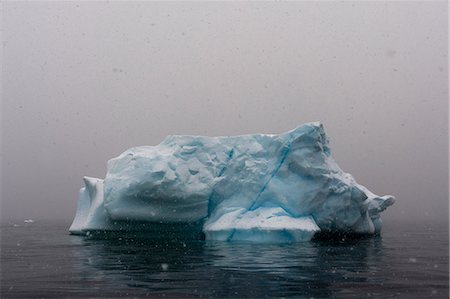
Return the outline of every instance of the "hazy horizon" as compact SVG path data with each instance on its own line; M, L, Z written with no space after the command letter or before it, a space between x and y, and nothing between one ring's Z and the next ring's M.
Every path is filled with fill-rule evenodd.
M329 137L332 155L343 170L352 174L358 182L378 195L393 194L398 201L381 216L383 220L448 220L449 211L448 34L448 3L442 2L197 2L2 2L2 152L1 221L32 219L63 219L69 222L73 219L83 175L104 178L107 161L132 146L157 144L170 134L205 135L209 136L286 132L305 122L322 121Z

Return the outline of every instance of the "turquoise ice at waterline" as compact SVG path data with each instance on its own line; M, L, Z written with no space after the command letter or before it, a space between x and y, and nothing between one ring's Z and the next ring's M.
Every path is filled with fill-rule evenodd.
M152 231L156 228L180 227L185 230L201 230L207 240L269 242L288 242L309 241L317 232L369 234L378 234L383 226L379 214L396 201L392 195L378 196L356 182L352 175L343 172L331 156L328 139L320 122L304 124L291 131L279 135L261 134L216 137L172 135L156 146L143 146L131 148L115 158L108 160L106 179L84 177L85 186L80 191L77 212L69 231L74 234L86 235L91 232L108 231Z

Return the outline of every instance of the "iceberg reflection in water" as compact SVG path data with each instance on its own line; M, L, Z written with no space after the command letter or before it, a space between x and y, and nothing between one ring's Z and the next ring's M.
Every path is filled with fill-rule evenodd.
M266 244L207 242L157 242L146 239L124 239L120 240L78 239L81 244L73 254L79 258L79 271L87 280L116 281L107 292L114 292L114 288L119 294L124 287L141 288L142 294L153 295L158 294L171 297L186 296L208 296L230 297L248 296L253 297L301 295L317 297L330 296L345 284L351 281L360 284L365 282L372 283L370 273L376 270L383 257L382 241L380 237L375 238L341 242L328 242L318 241L299 244Z
M444 222L431 225L423 223L406 223L372 238L355 240L329 240L286 244L197 241L187 241L191 236L164 234L165 238L155 239L116 236L112 239L99 239L74 236L66 234L67 226L37 222L33 223L10 224L1 228L1 298L73 298L115 298L119 297L134 298L148 297L155 298L224 297L309 297L358 298L372 296L378 298L399 296L405 298L448 298L448 227Z

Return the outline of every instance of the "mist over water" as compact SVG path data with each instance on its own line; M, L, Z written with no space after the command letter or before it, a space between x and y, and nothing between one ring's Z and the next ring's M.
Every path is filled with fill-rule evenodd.
M252 133L281 133L308 121L321 121L330 139L332 153L341 168L354 175L358 182L378 194L394 194L398 202L383 215L386 223L394 219L448 219L448 89L447 2L376 2L202 3L40 2L4 2L2 6L2 170L1 217L4 221L22 219L71 219L75 213L77 196L84 175L104 178L107 160L133 146L158 144L168 134L232 135Z

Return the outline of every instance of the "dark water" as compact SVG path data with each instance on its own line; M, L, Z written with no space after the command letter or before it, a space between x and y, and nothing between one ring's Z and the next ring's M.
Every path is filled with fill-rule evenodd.
M448 298L449 276L448 271L449 237L447 224L400 224L393 227L386 226L381 236L369 239L337 241L319 241L291 244L260 244L216 243L175 240L171 242L136 239L97 240L67 235L67 225L47 224L38 221L34 223L20 223L18 227L10 224L1 228L1 298L21 297L25 298L122 297L182 298L199 297L280 297L321 298L325 297L342 298L387 298L391 297L412 298Z

